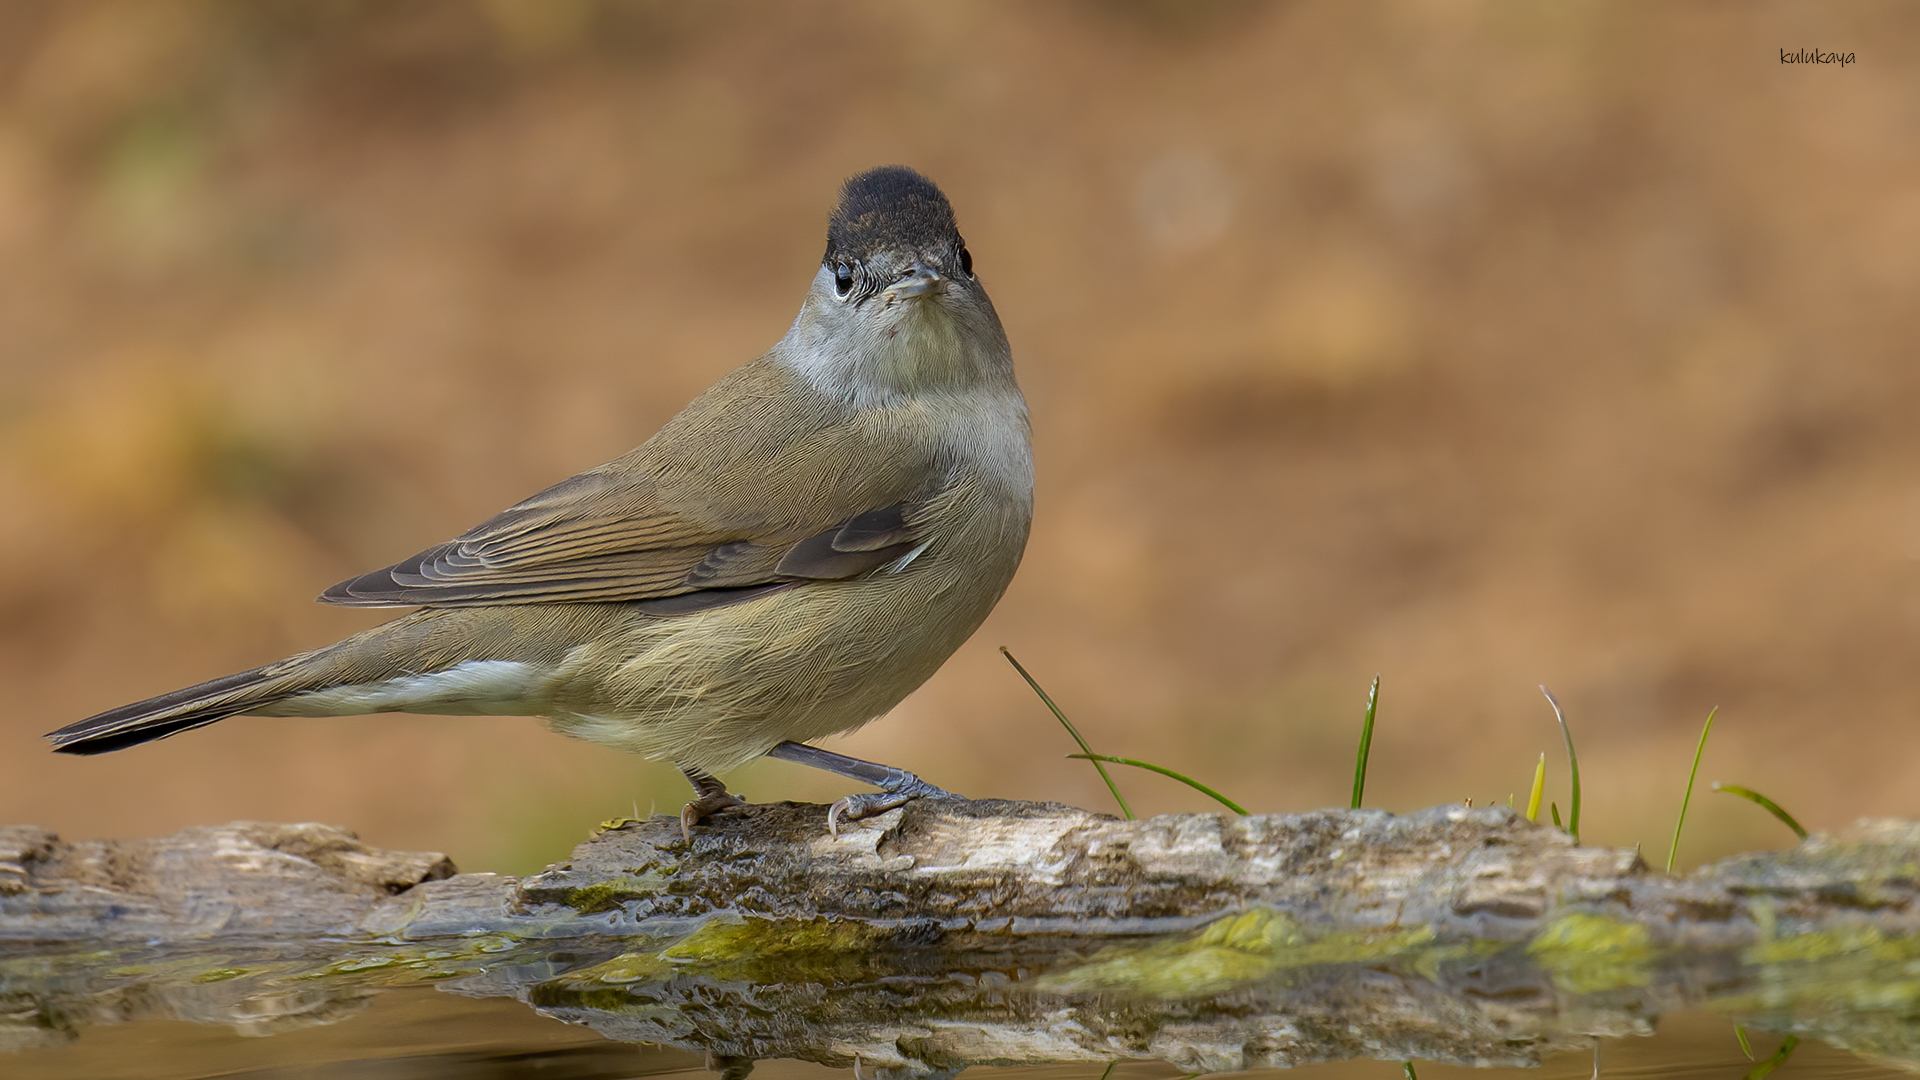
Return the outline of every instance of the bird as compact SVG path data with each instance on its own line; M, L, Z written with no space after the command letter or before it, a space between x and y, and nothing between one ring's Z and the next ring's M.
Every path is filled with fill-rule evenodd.
M828 219L826 251L789 330L769 351L726 374L633 451L538 492L447 542L325 590L321 603L416 610L331 645L100 713L48 734L56 752L86 755L115 751L238 716L317 717L387 713L539 716L556 732L675 764L695 789L680 815L683 831L743 802L718 775L763 755L821 768L879 789L838 798L828 810L828 830L927 797L955 797L910 772L810 745L881 717L928 679L983 621L1007 588L1025 552L1034 499L1028 406L1016 382L1009 343L944 193L923 174L895 164L847 178Z

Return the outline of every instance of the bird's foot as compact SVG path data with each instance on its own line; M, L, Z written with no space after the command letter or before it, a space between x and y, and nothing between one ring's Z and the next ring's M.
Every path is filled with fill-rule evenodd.
M929 784L910 772L894 767L841 755L802 743L787 741L777 745L767 752L769 756L818 768L877 787L879 792L850 795L835 801L829 809L827 824L830 834L837 836L839 822L871 817L898 807L916 798L965 798Z
M705 795L684 804L679 818L684 838L691 845L692 835L691 830L694 825L704 823L707 818L724 809L748 805L747 800L723 791L715 794Z
M840 823L844 821L855 821L879 815L919 798L959 799L963 797L928 783L911 774L903 773L904 781L877 792L851 794L838 799L830 806L827 817L827 824L830 835L837 836Z
M748 805L746 800L727 791L723 782L710 775L690 770L683 770L694 785L696 798L684 804L680 816L680 822L684 839L690 846L692 839L692 826L703 822L712 815L722 810Z

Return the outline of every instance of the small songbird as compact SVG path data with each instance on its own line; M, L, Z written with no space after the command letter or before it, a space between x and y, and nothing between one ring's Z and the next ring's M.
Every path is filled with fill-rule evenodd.
M880 717L931 676L985 618L1014 576L1029 532L1033 486L1028 417L1004 333L942 191L914 170L891 165L848 179L829 218L825 256L789 332L767 353L727 374L636 450L533 495L451 541L326 590L324 603L420 609L335 644L96 715L49 735L60 753L107 753L239 715L318 717L390 712L541 716L556 731L676 764L696 788L682 825L741 802L715 775L764 754L816 766L880 788L836 801L828 827L943 792L910 773L805 745Z

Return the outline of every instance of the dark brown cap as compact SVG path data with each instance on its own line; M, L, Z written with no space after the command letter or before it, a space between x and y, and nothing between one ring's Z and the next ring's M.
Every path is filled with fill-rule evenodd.
M874 253L888 250L929 251L943 245L962 246L952 208L936 184L910 168L895 165L876 168L849 178L842 187L839 202L830 216L825 263L841 259L861 262Z

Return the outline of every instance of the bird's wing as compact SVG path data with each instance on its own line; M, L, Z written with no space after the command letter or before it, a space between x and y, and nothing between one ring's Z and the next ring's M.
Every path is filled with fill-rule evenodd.
M697 610L808 580L844 579L865 573L909 552L917 541L906 500L756 536L667 512L630 487L610 486L604 477L590 473L558 485L492 518L459 537L386 568L335 585L320 597L326 602L351 606L451 606L564 602L648 601L663 614Z
M932 462L928 455L876 449L871 433L855 422L789 419L756 404L785 399L763 391L776 375L752 366L736 373L677 417L661 435L623 459L564 481L497 515L464 534L389 567L336 584L319 599L347 606L428 606L637 601L662 614L699 610L812 580L844 579L865 573L909 553L921 539L913 525L914 509L929 493ZM674 446L702 448L696 460L673 454ZM834 473L860 461L880 463L840 477Z

